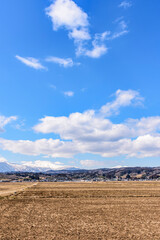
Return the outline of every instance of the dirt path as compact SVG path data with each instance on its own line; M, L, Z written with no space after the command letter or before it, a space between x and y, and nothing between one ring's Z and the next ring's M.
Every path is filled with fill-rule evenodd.
M4 197L17 194L23 191L24 191L29 188L37 185L39 183L0 183L0 197Z

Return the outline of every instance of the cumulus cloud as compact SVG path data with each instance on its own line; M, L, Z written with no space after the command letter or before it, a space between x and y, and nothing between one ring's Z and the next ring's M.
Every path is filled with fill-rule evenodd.
M28 155L38 156L38 155L69 158L81 153L88 153L101 155L103 157L127 156L128 157L143 157L160 156L160 116L155 116L138 119L127 119L123 122L117 123L113 123L110 119L106 118L119 113L121 107L126 107L143 103L143 99L137 91L132 90L124 91L118 89L114 95L116 99L111 102L107 103L98 110L89 110L82 113L77 112L73 113L68 116L55 117L53 116L46 116L40 120L38 124L33 127L35 132L46 134L51 133L59 135L59 139L40 139L35 141L19 140L9 140L1 138L0 141L0 148L4 150L8 150L14 153L18 153ZM85 162L81 162L82 165L91 164L90 160Z
M72 91L68 91L64 92L64 95L68 97L73 97L74 96L74 92Z
M74 65L74 64L72 59L70 58L63 58L53 57L50 57L46 58L47 63L48 62L51 62L59 64L61 66L66 67L64 68L71 67Z
M81 30L89 25L88 20L88 16L74 1L70 0L56 0L47 8L46 9L46 13L51 19L53 24L53 28L54 30L58 30L59 28L63 27L71 31L80 28Z
M119 7L126 9L131 7L132 6L132 2L128 1L122 1L119 5Z
M74 1L70 0L56 0L47 8L46 9L46 14L51 18L53 26L53 30L58 30L59 28L63 28L67 30L69 38L72 38L75 42L78 48L82 43L83 42L87 40L90 40L91 38L89 31L89 25L88 16Z
M16 55L15 57L20 61L26 65L30 67L38 70L39 69L46 69L44 70L48 69L42 65L39 61L40 60L30 57L24 57L26 58Z
M59 157L69 158L73 156L74 154L78 153L78 147L77 145L77 150L72 142L67 142L61 141L58 139L40 139L35 141L23 140L8 140L1 138L0 141L0 148L2 148L4 150L8 150L14 153L18 153L26 155L34 156L43 155L48 155L54 157L54 158Z
M111 40L119 37L127 33L129 31L125 29L124 28L124 23L122 27L123 20L120 24L119 22L119 26L120 30L112 35L110 31L106 31L102 33L98 34L97 35L96 33L94 37L92 37L89 31L89 26L88 15L72 0L56 0L47 8L46 9L46 13L50 18L52 21L53 26L53 30L56 31L61 28L64 28L68 33L69 38L73 39L76 47L76 55L78 56L82 55L87 56L93 58L98 58L107 53L108 49L105 42L107 40Z
M3 132L4 131L4 127L11 122L17 120L17 117L15 116L6 117L1 115L0 118L0 132Z

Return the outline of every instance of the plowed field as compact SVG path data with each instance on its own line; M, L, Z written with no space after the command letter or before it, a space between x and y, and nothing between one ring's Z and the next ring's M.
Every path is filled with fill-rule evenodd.
M0 197L0 239L9 240L30 240L35 239L39 240L43 239L48 240L108 240L112 239L117 240L135 239L142 240L160 240L160 182L108 182L106 183L42 183L26 186L22 189L17 188L16 194ZM2 195L3 189L8 186L0 182L0 195ZM16 186L16 183L11 183L12 187Z

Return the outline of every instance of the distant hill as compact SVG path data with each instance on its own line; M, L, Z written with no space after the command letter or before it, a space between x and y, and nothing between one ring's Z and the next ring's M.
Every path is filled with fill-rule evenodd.
M160 180L160 167L127 167L107 169L103 168L104 169L99 169L89 170L73 168L69 168L58 170L50 170L42 168L37 168L39 169L25 167L22 169L19 168L19 166L6 163L7 162L0 162L0 179L6 178L8 179L15 180L22 179L20 180L30 181L34 180L47 181L82 181L80 180L89 181L102 181L115 180L119 181L134 180Z
M86 180L91 180L95 181L106 180L143 180L160 179L160 167L152 167L154 168L146 167L124 167L120 168L114 168L108 169L110 168L104 169L106 168L100 169L89 170L81 169L76 169L72 170L66 169L59 171L49 171L45 172L52 175L52 177L56 175L56 179L61 180L79 180L77 179Z

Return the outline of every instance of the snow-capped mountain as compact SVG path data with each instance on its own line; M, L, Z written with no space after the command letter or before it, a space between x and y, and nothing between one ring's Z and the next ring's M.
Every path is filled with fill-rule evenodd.
M0 172L8 172L15 171L15 168L12 166L5 162L0 162Z
M57 162L53 163L48 161L42 161L38 160L34 162L22 162L22 164L9 163L6 159L2 158L0 158L0 171L1 173L6 172L44 172L52 170L55 171L59 170L72 169L73 167L63 165L62 163ZM76 169L75 167L74 169Z

